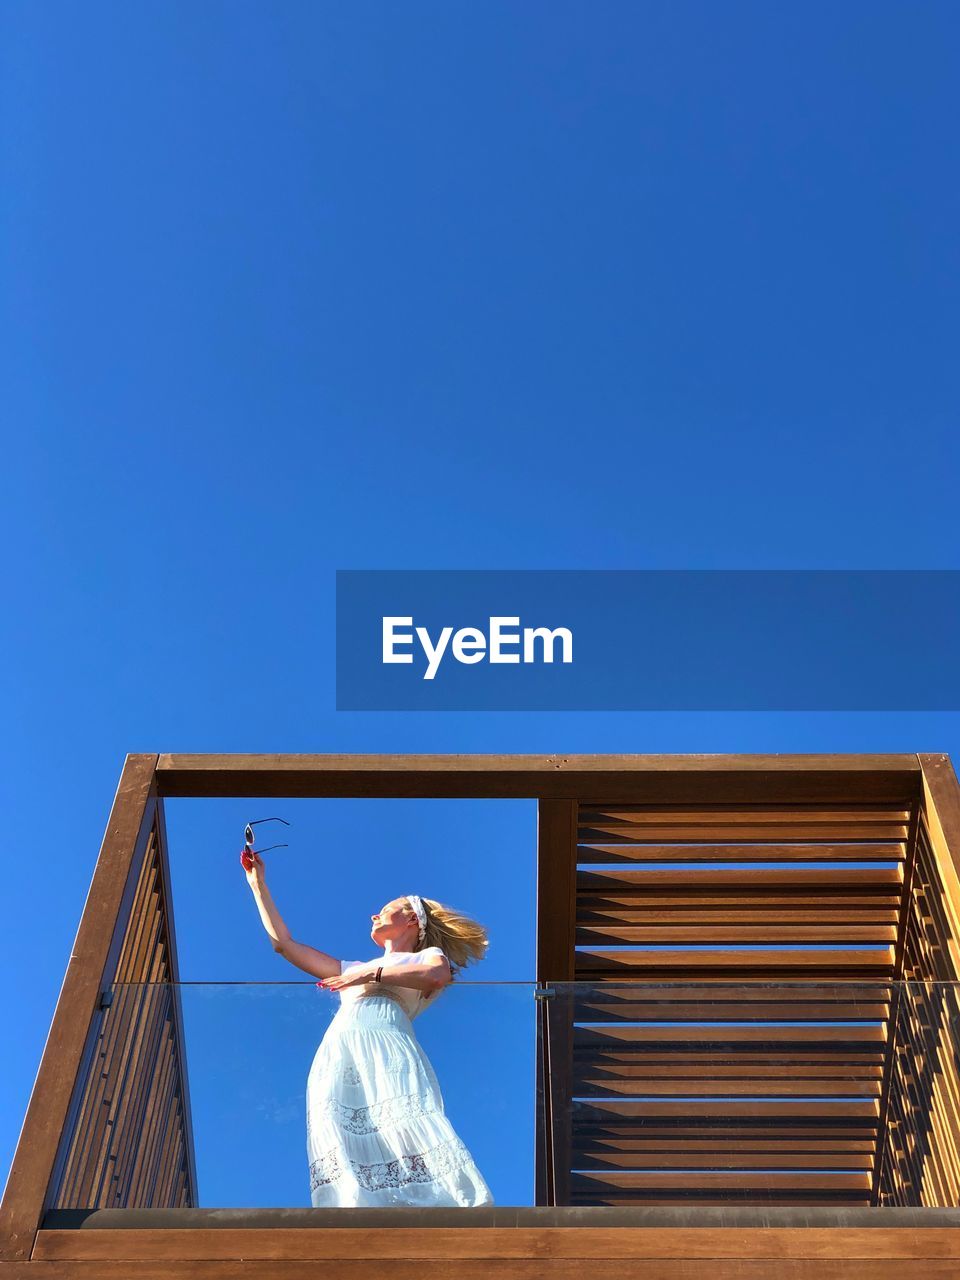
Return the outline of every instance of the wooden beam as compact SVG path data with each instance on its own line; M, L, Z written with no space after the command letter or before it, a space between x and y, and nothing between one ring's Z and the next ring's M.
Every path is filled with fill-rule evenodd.
M577 803L570 800L541 800L538 809L537 917L537 980L542 983L573 981L575 972L575 928L577 873Z
M947 904L955 921L960 917L960 784L949 756L945 754L922 754L917 756L921 768L925 818L947 898ZM951 950L957 976L960 977L960 951Z
M537 915L537 981L545 988L538 1007L537 1091L540 1102L537 1118L537 1175L536 1198L538 1204L566 1204L568 1195L570 1139L570 1084L572 1073L572 993L564 988L550 985L571 983L575 974L576 873L578 808L575 800L540 799L538 810Z
M909 754L709 755L609 755L203 754L162 754L158 761L158 784L160 796L535 798L581 799L590 804L652 801L657 803L756 802L759 793L768 801L910 802L919 792L918 757Z
M86 902L0 1208L0 1261L15 1261L30 1258L68 1116L75 1087L104 981L122 933L122 916L130 896L128 890L148 841L156 801L155 780L157 755L127 755Z
M484 1244L485 1231L462 1230L455 1241L434 1240L439 1230L419 1231L413 1249L397 1240L397 1228L362 1234L344 1229L320 1233L335 1245L318 1259L309 1245L310 1256L267 1258L242 1252L235 1237L232 1256L207 1259L172 1255L140 1260L128 1257L38 1260L32 1263L0 1266L0 1280L129 1280L132 1273L140 1280L235 1280L247 1276L262 1280L316 1280L319 1260L337 1280L376 1280L388 1266L392 1280L422 1280L425 1262L435 1280L582 1280L586 1267L622 1280L694 1280L708 1272L712 1280L768 1280L772 1273L782 1280L955 1280L958 1264L957 1231L908 1229L831 1230L699 1230L617 1229L597 1231L576 1227L547 1230L506 1252L499 1238ZM119 1230L117 1237L132 1237L140 1233ZM219 1236L236 1236L232 1231L220 1231Z

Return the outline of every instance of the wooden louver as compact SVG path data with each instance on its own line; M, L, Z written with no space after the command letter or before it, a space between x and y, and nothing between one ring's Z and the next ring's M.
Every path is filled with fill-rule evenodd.
M135 882L132 901L111 984L104 990L101 1009L90 1042L50 1203L50 1208L187 1207L196 1203L196 1182L177 990L174 985L176 972L165 871L162 814L158 807Z
M553 1154L556 1201L577 1204L764 1202L871 1204L880 1152L880 1116L912 808L899 803L641 805L581 802L577 807L573 989L561 985L549 1003L554 1081Z
M884 1148L879 1172L880 1202L886 1205L939 1207L960 1206L960 1006L957 964L960 952L960 885L933 812L921 811L904 915L903 953L894 1009L891 1064L884 1113Z

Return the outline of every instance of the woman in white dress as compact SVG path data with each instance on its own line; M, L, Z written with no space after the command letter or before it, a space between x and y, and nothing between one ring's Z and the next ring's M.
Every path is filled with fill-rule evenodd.
M494 1204L492 1194L469 1152L447 1118L436 1074L414 1033L412 1022L453 979L460 967L483 957L488 941L484 926L441 903L411 895L393 900L372 916L371 936L384 953L371 961L341 961L292 938L265 884L263 860L255 853L245 851L241 859L264 926L277 951L299 968L320 979L318 986L340 993L341 1004L323 1038L310 1069L307 1086L307 1150L313 1207L399 1205L469 1207Z

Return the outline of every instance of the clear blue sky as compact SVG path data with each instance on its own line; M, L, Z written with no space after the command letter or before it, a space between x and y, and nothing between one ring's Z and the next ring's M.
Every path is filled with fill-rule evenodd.
M0 936L10 1038L0 1059L0 1164L7 1168L126 751L948 751L960 759L956 714L335 714L332 593L336 568L958 568L958 158L957 9L955 3L493 3L46 3L12 0L0 12L0 351L4 391L5 920ZM368 913L407 888L457 901L489 921L497 944L480 978L532 977L533 814L524 801L487 814L427 805L368 809L295 805L296 843L275 876L304 933L361 955ZM170 826L184 962L190 978L279 978L280 961L264 948L236 864L237 828L257 805L171 804ZM274 1091L294 1134L303 1042L295 1045L288 1093ZM502 1125L471 1130L489 1169ZM441 1058L445 1011L423 1032ZM493 1170L513 1199L507 1159ZM523 1044L510 1059L524 1089ZM475 1035L497 1020L477 1009ZM240 1018L230 1054L244 1052Z

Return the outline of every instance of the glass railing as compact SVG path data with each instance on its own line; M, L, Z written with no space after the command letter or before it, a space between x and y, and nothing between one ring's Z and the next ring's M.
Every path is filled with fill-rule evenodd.
M55 1208L197 1207L236 1208L503 1205L643 1206L728 1204L957 1207L960 1182L960 993L955 985L932 983L558 983L457 981L410 1018L415 991L341 997L309 982L119 985L104 995L49 1201Z

